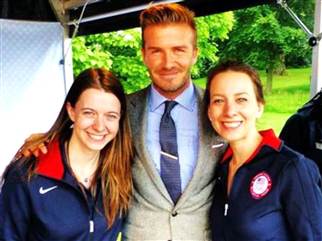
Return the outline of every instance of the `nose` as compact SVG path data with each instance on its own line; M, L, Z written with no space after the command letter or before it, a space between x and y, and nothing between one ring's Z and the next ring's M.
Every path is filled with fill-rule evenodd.
M93 128L97 131L103 131L105 129L105 125L104 120L102 117L98 116L97 116L94 121Z
M173 53L170 51L167 52L165 52L163 58L163 64L164 68L169 69L171 69L174 65L174 59L175 61Z
M225 106L224 110L224 114L229 117L231 117L235 115L236 115L236 105L233 103L226 103Z

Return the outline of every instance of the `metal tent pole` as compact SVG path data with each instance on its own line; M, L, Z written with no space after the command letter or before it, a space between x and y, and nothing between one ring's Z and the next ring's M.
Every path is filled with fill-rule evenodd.
M320 43L322 38L322 20L321 16L322 10L322 0L316 0L315 9L314 33L314 34L308 29L296 15L288 6L285 0L277 0L277 3L283 7L308 36L308 42L311 47L313 47L312 62L312 70L310 88L310 94L312 98L322 87L322 47Z
M312 71L310 89L310 94L312 98L322 87L322 48L321 41L320 41L313 47L312 60ZM321 38L322 28L322 15L321 17L322 9L322 0L316 0L315 7L315 14L314 29L314 33L320 38Z

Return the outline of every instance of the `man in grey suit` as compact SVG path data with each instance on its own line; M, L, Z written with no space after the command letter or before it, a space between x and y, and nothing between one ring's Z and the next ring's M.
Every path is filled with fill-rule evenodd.
M123 236L127 240L210 240L208 220L208 213L212 198L212 192L214 181L214 170L217 162L225 148L223 141L214 132L207 119L202 102L203 96L203 91L192 84L190 75L191 67L196 61L198 53L196 28L193 13L183 6L176 4L163 4L149 7L141 13L140 19L142 30L142 53L144 62L149 71L152 84L143 90L128 96L129 115L136 153L133 168L134 195L128 216ZM164 101L173 100L177 103L171 112L171 116L175 124L177 137L178 155L180 170L181 194L177 200L173 201L162 178L160 161L161 153L159 134L161 118L165 108Z

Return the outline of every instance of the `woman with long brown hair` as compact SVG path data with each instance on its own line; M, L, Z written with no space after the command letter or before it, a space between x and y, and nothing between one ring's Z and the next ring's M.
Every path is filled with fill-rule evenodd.
M57 119L49 131L24 146L36 146L42 143L47 142L47 154L42 153L37 157L23 157L12 162L8 167L3 176L3 185L0 198L0 240L7 240L116 240L118 235L121 230L123 218L128 209L132 190L131 165L132 154L132 145L126 110L126 103L124 91L119 81L108 71L102 68L92 68L84 71L76 78L69 91Z

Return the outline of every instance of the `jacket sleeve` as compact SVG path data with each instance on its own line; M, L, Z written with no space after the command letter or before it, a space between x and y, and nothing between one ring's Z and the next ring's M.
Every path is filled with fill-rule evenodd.
M291 240L302 241L322 241L322 201L321 178L319 172L315 163L309 159L300 156L299 158L291 162L284 170L281 186L282 207L292 234Z
M6 176L1 190L0 197L0 240L11 241L21 241L28 240L28 229L30 218L30 201L27 187L27 183L23 179L21 175L17 170L14 170L9 172Z

